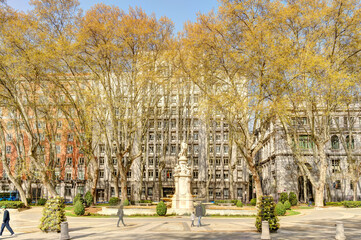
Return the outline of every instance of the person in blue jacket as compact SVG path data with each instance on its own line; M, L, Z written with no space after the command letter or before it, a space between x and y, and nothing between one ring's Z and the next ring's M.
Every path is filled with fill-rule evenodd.
M5 227L8 229L11 234L11 236L14 236L14 233L12 229L9 224L10 220L10 215L8 210L6 210L6 206L4 206L2 207L3 211L3 222L1 228L0 235L1 237Z

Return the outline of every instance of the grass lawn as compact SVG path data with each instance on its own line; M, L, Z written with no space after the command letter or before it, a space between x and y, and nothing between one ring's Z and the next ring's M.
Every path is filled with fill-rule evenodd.
M300 214L300 212L292 210L288 210L287 209L286 214L285 216L289 216L298 215Z

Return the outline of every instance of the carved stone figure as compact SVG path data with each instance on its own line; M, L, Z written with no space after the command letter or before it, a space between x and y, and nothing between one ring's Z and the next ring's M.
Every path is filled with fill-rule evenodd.
M178 156L179 158L183 156L186 157L187 157L187 143L183 142L181 144L181 150Z

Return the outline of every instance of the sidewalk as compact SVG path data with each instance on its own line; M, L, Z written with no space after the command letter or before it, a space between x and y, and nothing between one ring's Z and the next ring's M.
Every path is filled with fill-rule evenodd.
M125 227L116 228L117 218L100 218L68 217L70 235L72 239L169 239L260 239L260 233L257 233L254 224L256 218L232 218L206 217L202 218L203 227L190 227L190 221L189 217L141 218L125 218ZM321 210L307 209L298 210L303 214L287 217L280 217L281 228L278 232L271 235L273 239L333 239L335 235L335 222L341 220L344 222L345 232L347 239L361 239L361 232L360 228L361 216L361 209L330 208L326 208ZM43 233L38 229L39 221L41 217L41 208L36 207L22 212L17 212L11 213L11 225L17 235L16 239L59 239L60 234L54 233ZM10 233L5 230L3 238L9 238Z

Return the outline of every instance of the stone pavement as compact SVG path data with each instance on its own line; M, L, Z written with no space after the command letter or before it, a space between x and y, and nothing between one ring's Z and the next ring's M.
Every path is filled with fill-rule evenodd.
M204 226L200 227L190 227L190 222L189 217L167 217L125 218L125 227L116 228L117 218L100 218L68 217L71 239L108 239L155 239L230 239L260 239L260 233L257 233L254 226L255 218L231 218L205 217L201 220ZM361 209L348 209L337 207L318 210L311 209L299 210L303 213L300 215L285 217L280 217L281 228L277 233L271 234L272 239L334 239L335 233L335 222L341 220L344 222L345 232L347 239L361 239ZM30 240L47 239L59 239L60 234L52 233L42 233L38 228L42 208L36 207L22 212L11 212L11 225L17 235L14 239L26 239ZM9 233L6 229L3 235L3 239L11 238Z

